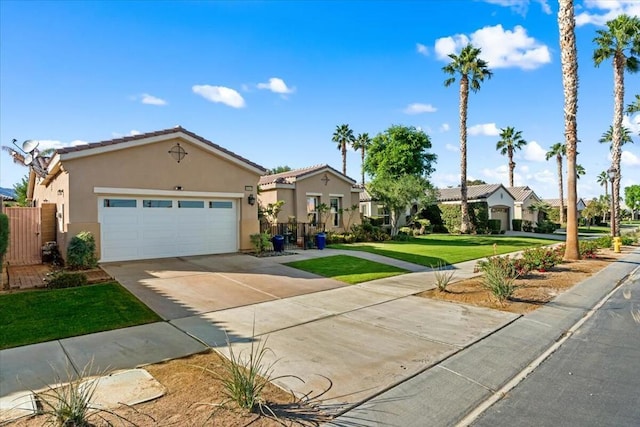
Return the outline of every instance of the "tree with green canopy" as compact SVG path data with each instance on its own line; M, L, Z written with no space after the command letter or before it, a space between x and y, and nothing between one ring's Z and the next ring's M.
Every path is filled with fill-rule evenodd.
M606 23L606 29L597 30L597 35L593 40L596 46L593 54L593 58L596 68L607 60L612 59L614 79L614 107L612 129L612 167L615 173L612 187L613 210L613 219L611 223L611 229L612 235L618 235L620 222L619 210L620 204L621 154L621 147L623 143L622 124L623 119L625 84L624 80L625 72L636 73L640 68L640 17L622 14Z
M513 160L514 152L523 148L528 143L522 136L522 131L516 131L514 127L508 127L501 129L500 138L496 145L496 148L502 156L506 155L509 160L509 187L514 187L514 172L516 164Z
M460 148L461 192L461 226L460 231L464 234L470 233L472 229L469 214L469 209L467 195L467 117L469 90L473 91L474 93L479 91L483 82L491 78L493 74L486 61L480 58L481 49L469 44L461 50L459 55L453 54L449 54L451 62L442 68L443 72L449 76L444 82L445 87L450 87L456 80L457 76L459 80L459 114Z

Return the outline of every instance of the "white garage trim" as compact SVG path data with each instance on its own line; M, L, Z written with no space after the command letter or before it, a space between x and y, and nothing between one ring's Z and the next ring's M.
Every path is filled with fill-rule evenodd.
M152 196L179 197L192 197L215 198L230 198L239 199L244 197L244 193L220 192L203 192L193 191L171 190L144 189L136 188L123 188L101 187L94 187L94 194L132 195L145 196L147 195Z

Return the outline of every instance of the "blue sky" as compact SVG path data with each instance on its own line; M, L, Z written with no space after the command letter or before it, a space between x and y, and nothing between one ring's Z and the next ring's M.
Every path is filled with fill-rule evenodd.
M348 123L355 133L366 132L373 136L394 124L418 126L430 135L438 159L432 181L437 186L459 185L458 86L444 88L446 55L470 41L480 47L495 76L469 97L468 177L508 185L507 159L494 150L500 128L514 126L530 144L516 156L516 185L529 185L543 198L557 197L556 161L545 161L544 154L552 144L563 140L563 102L556 2L543 0L365 1L136 2L18 1L0 1L0 145L10 145L12 140L40 139L42 148L94 142L132 134L182 126L266 167L286 165L296 168L325 163L341 169L341 156L331 138L337 124ZM596 142L613 120L613 73L610 61L595 69L592 58L594 32L617 14L640 15L638 0L576 0L580 86L579 99L579 161L588 173L579 180L579 196L588 198L604 193L594 177L610 166L608 146ZM635 144L623 147L623 186L640 183L640 114L624 119L634 132ZM0 187L12 187L27 171L1 152ZM626 75L626 104L640 91L640 75ZM347 174L359 180L360 155L349 151Z

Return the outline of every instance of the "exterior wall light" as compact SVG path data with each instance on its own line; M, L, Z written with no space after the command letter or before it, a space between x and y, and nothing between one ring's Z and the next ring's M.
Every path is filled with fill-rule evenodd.
M255 204L256 200L254 195L252 194L250 194L247 200L249 205L253 206Z

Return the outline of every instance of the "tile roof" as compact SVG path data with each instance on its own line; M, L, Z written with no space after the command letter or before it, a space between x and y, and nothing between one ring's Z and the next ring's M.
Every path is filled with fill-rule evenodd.
M263 185L275 183L288 184L293 184L298 179L319 171L327 169L351 182L355 184L355 180L343 174L339 171L326 164L321 164L275 174L267 175L262 176L259 181L259 185Z
M266 171L264 167L226 149L180 126L177 126L172 128L130 136L123 137L109 140L62 148L55 151L59 154L73 153L96 148L101 147L127 143L157 136L169 135L174 134L183 133L213 148L261 170Z
M507 187L507 189L517 202L522 202L528 197L533 194L535 194L532 189L527 186L522 186L518 187Z
M560 201L559 197L554 199L542 199L542 201L546 203L550 206L554 208L559 208L560 206ZM581 198L578 198L576 202L578 206L582 200L582 203L586 205L585 201ZM566 207L568 204L568 200L564 198L564 206Z
M501 184L485 184L481 185L467 186L467 196L468 200L474 200L487 198L501 187ZM460 187L453 188L438 189L438 194L437 201L441 202L448 201L457 201L461 200L461 196Z

